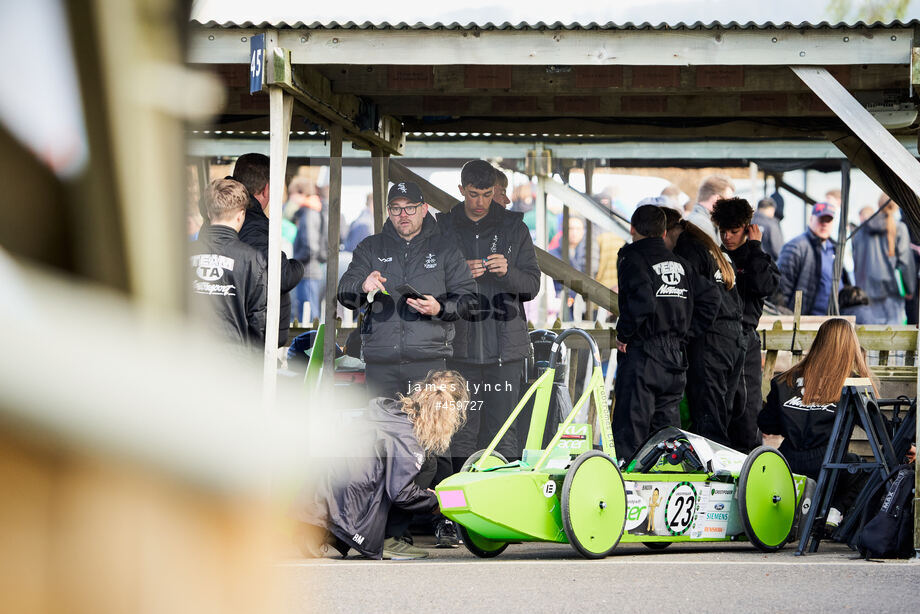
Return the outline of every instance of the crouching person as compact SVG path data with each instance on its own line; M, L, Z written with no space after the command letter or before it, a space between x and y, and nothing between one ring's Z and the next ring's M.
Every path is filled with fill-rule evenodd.
M320 557L326 544L331 545L344 556L353 548L366 557L374 559L414 559L428 557L427 551L402 540L399 535L390 535L388 524L391 507L409 512L428 513L438 511L437 498L432 489L437 456L447 450L451 438L464 421L468 397L466 381L458 372L431 371L424 380L414 384L410 396L399 395L398 399L376 398L371 401L365 425L360 434L362 446L371 454L349 456L331 468L317 483L303 489L295 504L293 515L299 522L295 538L305 557Z

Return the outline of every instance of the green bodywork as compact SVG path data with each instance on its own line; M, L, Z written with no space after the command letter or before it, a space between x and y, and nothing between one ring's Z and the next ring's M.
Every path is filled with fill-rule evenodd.
M591 449L591 427L587 425L585 442L573 450L569 440L563 440L563 435L570 432L577 412L593 399L601 427L601 443L603 452L616 459L609 411L604 392L603 373L597 359L588 385L545 449L540 451L555 372L554 368L547 369L526 392L470 472L455 474L442 481L436 488L443 514L467 528L473 538L478 536L498 541L545 541L566 543L561 514L560 495L565 474L572 457L570 453ZM491 454L529 400L536 394L523 460L509 465L502 465ZM463 497L448 495L446 502L444 493L462 491ZM451 505L461 499L465 505Z
M597 413L601 451L616 463L614 443L599 357L595 354L595 363L588 385L545 448L541 449L556 369L550 367L532 385L508 417L506 423L468 471L452 475L436 486L441 512L464 527L468 538L481 550L494 552L510 542L569 542L563 515L567 514L569 533L580 543L574 547L587 556L600 556L620 542L728 541L746 537L737 522L738 489L729 502L732 517L731 527L715 538L700 534L692 537L686 529L679 535L632 534L625 530L623 520L628 513L624 483L690 483L700 491L714 485L737 484L739 471L735 467L715 477L704 470L689 473L674 466L654 467L647 472L620 472L596 452L594 458L584 458L593 447L591 426L574 422L575 415L593 400ZM748 478L747 515L760 540L770 546L785 539L804 492L805 476L793 475L794 492L790 492L787 467L779 454L763 459L777 478ZM522 460L506 464L492 453L531 397L536 396ZM781 496L781 503L770 503L773 496ZM705 513L697 500L697 513ZM575 466L575 476L568 476Z

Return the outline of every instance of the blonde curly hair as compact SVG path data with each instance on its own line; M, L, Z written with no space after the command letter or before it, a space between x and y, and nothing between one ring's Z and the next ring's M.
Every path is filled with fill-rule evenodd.
M458 372L450 370L429 371L424 381L411 384L414 391L408 396L400 395L399 400L402 406L402 411L408 415L419 443L426 451L441 454L447 450L452 437L465 421L468 399L467 382Z

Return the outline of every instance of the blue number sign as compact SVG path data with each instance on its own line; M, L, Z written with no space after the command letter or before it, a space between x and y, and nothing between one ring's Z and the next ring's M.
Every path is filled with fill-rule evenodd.
M252 94L261 91L263 86L264 58L264 34L250 36L250 93Z

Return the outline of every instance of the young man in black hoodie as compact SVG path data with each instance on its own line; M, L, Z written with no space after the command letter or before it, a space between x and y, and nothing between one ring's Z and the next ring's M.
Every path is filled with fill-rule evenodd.
M201 229L198 240L192 243L190 263L195 275L192 286L194 304L204 310L210 328L223 337L244 347L259 350L264 341L266 316L267 266L264 258L258 251L241 241L238 234L246 215L249 196L245 188L238 182L228 179L218 179L209 184L206 196L206 210L210 223Z
M470 400L467 422L452 440L451 449L455 471L474 451L487 447L519 400L524 358L530 355L531 350L523 304L539 293L540 273L532 240L521 213L509 211L493 200L493 188L496 182L496 171L487 161L471 160L462 167L459 191L465 200L437 218L443 233L455 242L462 252L477 287L478 308L469 317L458 320L452 368L457 370L468 380ZM515 426L513 424L496 450L508 458L520 456Z
M731 404L728 428L728 434L731 446L743 452L748 452L763 443L755 421L762 407L761 381L762 377L761 346L756 330L763 308L764 300L775 292L779 283L779 271L771 256L764 252L761 242L762 232L758 226L751 224L754 210L746 200L739 198L731 198L718 201L712 210L712 220L720 237L723 251L729 255L736 268L738 291L743 304L742 323L742 334L745 341L745 350L739 384Z
M662 209L653 205L644 205L637 208L631 219L630 231L634 241L620 249L617 262L619 285L618 304L620 313L616 324L617 342L617 370L614 390L615 403L612 421L617 457L623 460L630 458L650 433L664 426L680 426L679 404L684 392L687 366L685 347L693 318L694 304L694 284L693 271L687 262L666 248L663 237L666 233L666 218Z
M243 225L239 232L239 239L259 251L267 262L269 258L268 249L269 245L268 232L269 221L266 214L269 204L269 158L263 154L250 153L242 155L236 162L232 178L242 184L249 193L249 204ZM290 291L295 288L302 278L304 270L303 264L297 260L289 259L281 252L281 291L278 347L284 346L287 342L291 312Z

